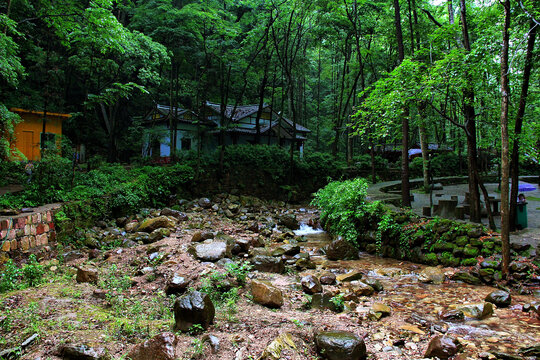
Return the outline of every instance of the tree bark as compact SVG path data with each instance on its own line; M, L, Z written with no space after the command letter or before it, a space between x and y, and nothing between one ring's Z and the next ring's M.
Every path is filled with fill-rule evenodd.
M501 57L501 91L502 95L501 102L501 169L501 229L502 251L502 273L504 278L507 278L509 274L510 252L509 227L509 172L510 168L509 163L509 138L508 125L509 103L510 91L508 70L509 44L510 10L510 0L505 0L503 4L505 17L503 32L503 43Z
M510 171L512 180L510 198L510 206L509 217L510 231L516 231L516 223L517 203L519 180L519 153L520 137L522 129L523 120L526 108L530 78L533 62L533 52L535 44L537 25L531 19L525 63L523 73L523 79L518 110L515 123L514 137L510 167Z

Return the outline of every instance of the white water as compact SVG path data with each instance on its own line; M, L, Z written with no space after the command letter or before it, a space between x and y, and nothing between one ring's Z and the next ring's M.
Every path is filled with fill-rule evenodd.
M300 229L294 231L294 234L298 236L301 236L315 234L319 234L324 232L324 230L320 229L315 229L308 225L304 223L301 223L300 225Z

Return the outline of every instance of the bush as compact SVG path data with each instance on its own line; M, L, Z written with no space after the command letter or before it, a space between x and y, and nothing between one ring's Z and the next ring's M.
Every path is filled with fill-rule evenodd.
M368 184L366 180L361 178L341 182L335 181L330 183L316 193L312 205L318 206L321 210L321 223L329 229L332 233L340 235L349 241L356 243L359 236L367 224L375 224L381 217L383 212L383 208L379 201L371 203L366 200Z
M369 171L371 170L371 154L361 154L363 155L354 156L353 159L355 166L358 170ZM375 166L376 170L383 170L388 168L388 160L378 155L374 157Z

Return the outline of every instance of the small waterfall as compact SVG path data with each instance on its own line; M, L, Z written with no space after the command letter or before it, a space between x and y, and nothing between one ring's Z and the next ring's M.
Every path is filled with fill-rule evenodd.
M315 229L312 227L304 223L300 223L300 227L299 229L294 231L294 234L298 236L302 236L316 234L320 234L324 232L324 230L320 229Z

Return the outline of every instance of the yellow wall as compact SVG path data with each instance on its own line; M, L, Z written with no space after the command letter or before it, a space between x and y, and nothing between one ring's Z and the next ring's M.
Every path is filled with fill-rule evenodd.
M21 117L22 121L15 126L15 134L16 138L12 146L17 149L29 160L39 160L41 156L40 149L40 143L41 133L43 129L43 112L32 111L20 109L11 109L9 110L16 113ZM58 135L62 135L62 121L71 116L68 114L47 113L46 130L45 128L46 133L53 133ZM60 137L57 137L57 145L59 146Z

